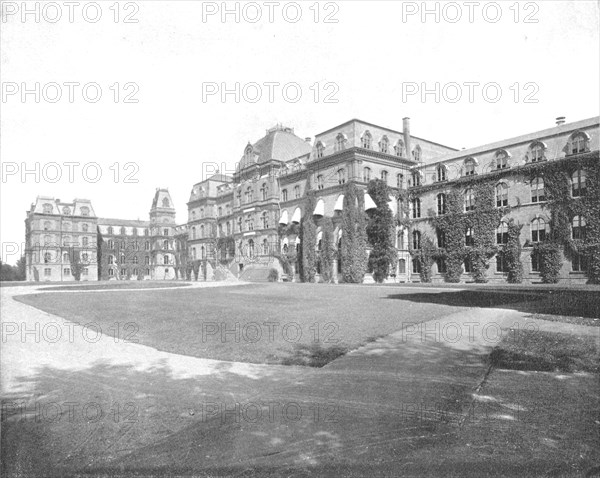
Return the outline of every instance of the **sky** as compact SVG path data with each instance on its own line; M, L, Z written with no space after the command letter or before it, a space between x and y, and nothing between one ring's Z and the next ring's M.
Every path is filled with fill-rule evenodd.
M67 201L88 197L99 217L147 219L156 187L167 187L176 206L178 223L185 223L190 188L216 169L232 173L248 141L254 143L277 123L293 127L298 137L312 137L353 117L401 131L403 116L411 117L411 134L459 149L471 147L551 127L559 115L571 122L599 115L600 66L599 7L597 1L479 2L398 2L357 1L323 2L228 2L224 11L222 2L154 1L128 2L2 2L1 39L2 98L0 120L1 133L0 236L2 260L15 264L23 247L26 212L39 194Z

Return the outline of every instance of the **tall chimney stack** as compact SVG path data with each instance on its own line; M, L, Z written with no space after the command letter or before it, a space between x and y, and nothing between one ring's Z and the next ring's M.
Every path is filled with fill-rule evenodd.
M561 116L556 118L556 125L559 126L565 123L566 122L566 118L563 116Z
M403 133L406 152L406 158L411 159L412 159L411 148L410 125L410 118L408 117L404 117L403 120Z

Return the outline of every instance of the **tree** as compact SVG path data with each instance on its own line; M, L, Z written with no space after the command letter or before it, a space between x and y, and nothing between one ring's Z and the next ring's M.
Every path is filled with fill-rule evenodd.
M20 257L21 258L17 261L16 268L16 280L22 281L26 280L26 259L24 255Z
M316 200L314 192L309 191L303 216L300 223L301 251L301 282L315 282L317 257L315 248L316 246L316 225L313 216L313 212L316 205Z
M353 283L362 283L366 269L367 263L365 222L364 205L364 198L362 191L358 190L352 181L345 186L342 219L342 275L344 282Z
M374 280L379 283L383 282L389 275L390 265L395 264L397 256L397 252L395 246L395 223L393 214L388 204L390 193L389 189L386 183L378 178L369 182L367 191L376 204L378 208L368 211L369 220L366 229L368 240L372 248L369 258L369 266L372 270Z

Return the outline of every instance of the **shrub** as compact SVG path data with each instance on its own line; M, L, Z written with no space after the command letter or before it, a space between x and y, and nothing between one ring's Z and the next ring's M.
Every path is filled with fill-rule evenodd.
M276 268L271 268L268 275L268 281L271 282L277 282L279 279L279 273Z
M300 225L301 249L301 282L315 282L317 257L316 256L316 225L313 218L313 214L316 204L316 200L314 192L309 192Z
M366 240L364 206L364 198L362 191L358 190L352 181L346 185L344 192L344 200L342 218L342 275L344 282L351 283L362 283L367 265Z

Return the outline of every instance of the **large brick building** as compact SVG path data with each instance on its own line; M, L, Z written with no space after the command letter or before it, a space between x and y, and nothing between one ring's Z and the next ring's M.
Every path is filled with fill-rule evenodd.
M28 280L73 280L67 272L69 255L64 256L65 262L48 265L35 249L46 240L57 241L56 259L65 240L74 241L83 236L83 224L87 224L87 246L75 243L86 256L99 259L97 267L89 267L82 278L116 278L169 279L188 276L193 264L204 263L202 276L210 279L219 264L225 264L230 271L247 279L264 278L271 267L283 270L276 257L300 243L297 225L305 214L332 217L338 246L343 237L341 218L344 186L350 181L365 191L370 180L380 178L390 186L390 207L399 220L396 232L398 260L392 272L395 281L420 281L419 264L414 258L424 236L432 237L436 247L443 247L444 236L436 228L436 219L446 213L446 201L453 191L459 191L464 205L463 215L477 214L474 195L469 185L475 178L493 183L496 205L505 213L494 227L500 246L505 239L506 224L512 219L522 226L521 242L525 281L537 281L539 267L532 246L549 234L550 217L545 204L543 179L526 176L533 165L537 168L560 161L573 163L583 156L598 155L600 121L597 117L568 124L560 121L552 128L465 150L458 150L412 135L408 118L403 119L402 132L354 119L316 135L314 141L296 136L292 128L279 125L266 131L265 137L245 146L234 175L216 173L194 185L188 202L188 216L185 224L175 225L175 210L167 190L156 190L148 222L97 218L88 201L78 200L69 205L47 198L38 198L27 217ZM585 259L575 256L564 259L560 275L562 280L585 280ZM576 196L585 192L586 170L576 167L564 185ZM497 254L486 273L489 281L506 281L506 270L501 254ZM442 281L446 273L445 260L439 259L432 267L433 281ZM305 211L307 190L315 191L317 204L314 211ZM572 217L575 235L584 231L586 217ZM472 267L467 257L463 266L462 281L472 281ZM472 245L474 230L464 230L466 248ZM317 249L322 232L317 229ZM337 260L333 270L338 271L341 266ZM89 247L97 238L98 248ZM367 208L373 205L366 196Z

